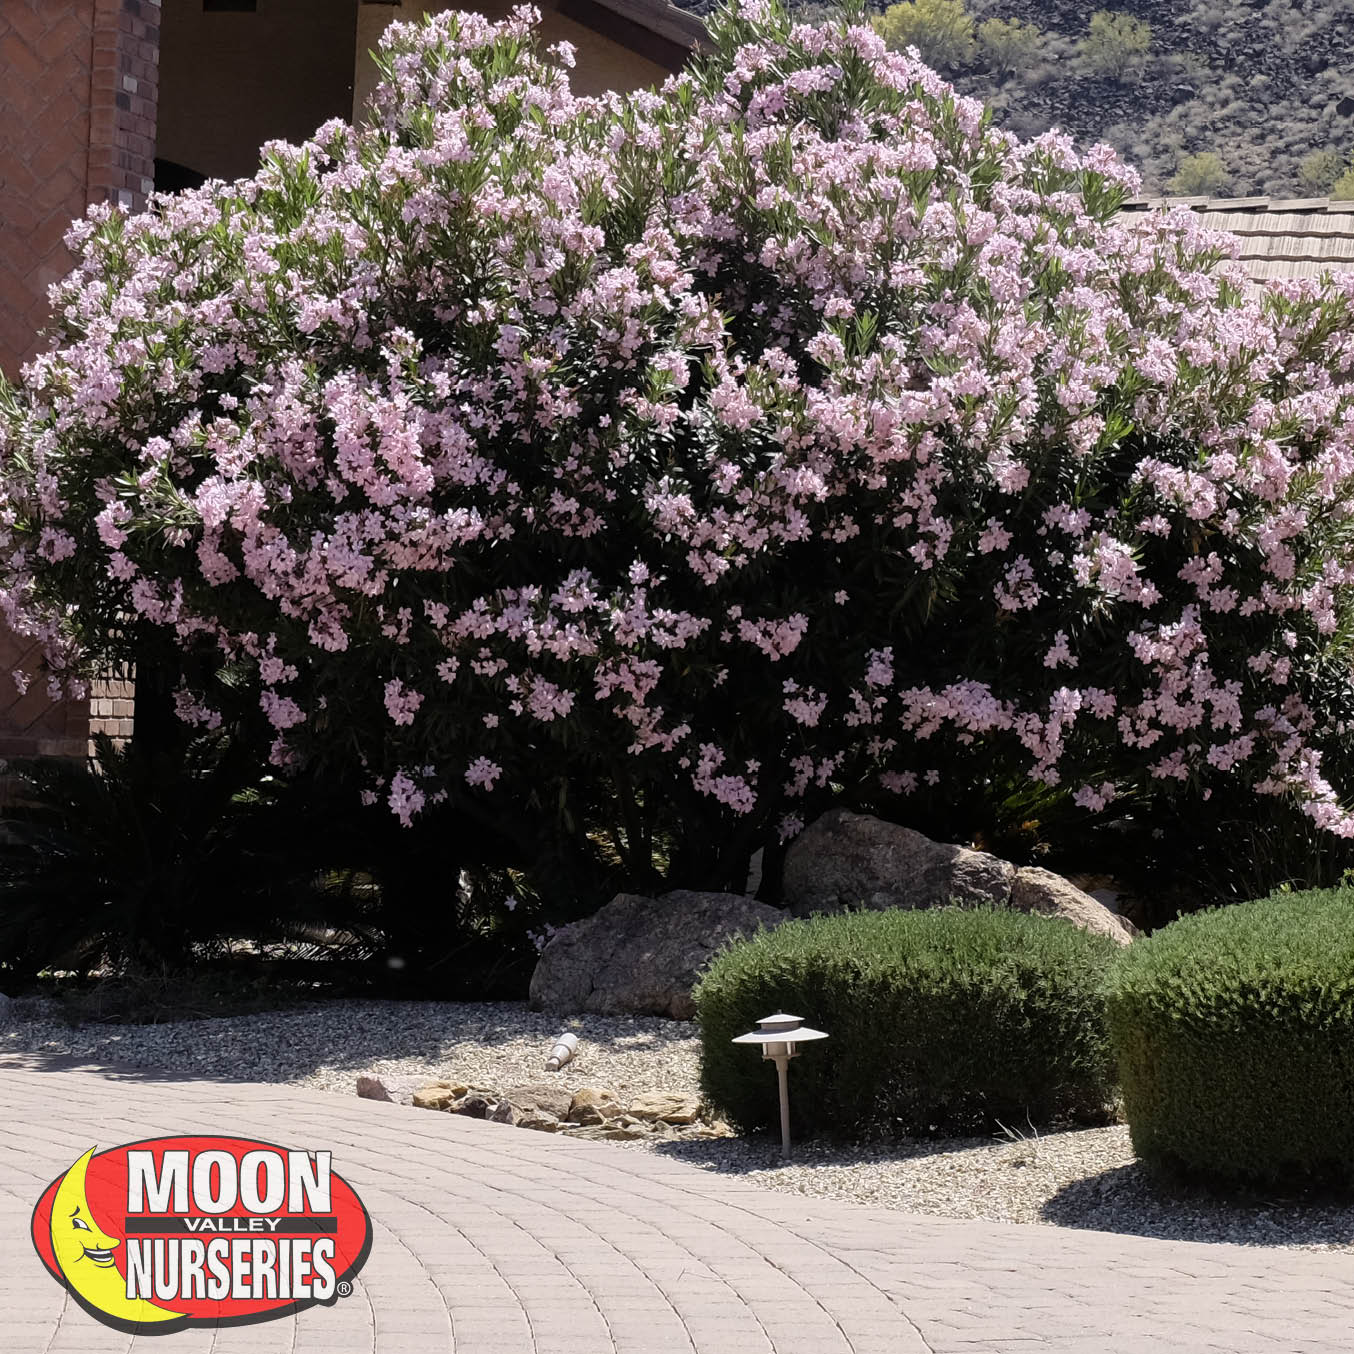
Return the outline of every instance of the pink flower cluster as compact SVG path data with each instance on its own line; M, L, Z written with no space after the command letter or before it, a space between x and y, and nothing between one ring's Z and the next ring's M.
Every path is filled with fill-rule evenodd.
M100 206L71 231L77 268L53 293L58 330L1 419L0 604L10 625L43 644L52 673L76 681L129 612L197 653L252 667L279 764L295 764L331 735L334 708L379 797L406 823L433 798L595 781L651 788L633 803L705 802L791 830L834 784L943 785L950 751L992 750L1096 812L1128 788L1238 778L1258 793L1293 794L1330 831L1354 833L1332 773L1327 701L1349 702L1354 574L1354 284L1285 283L1251 296L1225 240L1188 213L1117 216L1137 177L1102 146L1082 156L1056 132L1022 144L916 60L847 21L812 28L748 3L713 18L714 57L657 92L579 100L524 9L499 26L460 11L389 30L370 124L326 124L305 147L271 145L256 178L165 198L134 219ZM184 691L180 714L200 724L219 718L206 692Z

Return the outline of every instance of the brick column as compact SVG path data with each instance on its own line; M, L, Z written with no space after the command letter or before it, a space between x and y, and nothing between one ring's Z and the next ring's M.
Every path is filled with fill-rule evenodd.
M133 731L135 684L130 670L124 670L118 674L94 684L90 696L88 729L91 753L93 749L92 739L97 734L107 734L120 743L130 738Z
M161 0L94 0L87 194L90 201L112 201L129 211L143 210L154 183ZM134 674L125 670L93 684L86 714L88 736L104 732L120 742L130 738L133 727Z
M130 211L140 210L153 189L161 0L94 0L87 191L89 201L115 201Z

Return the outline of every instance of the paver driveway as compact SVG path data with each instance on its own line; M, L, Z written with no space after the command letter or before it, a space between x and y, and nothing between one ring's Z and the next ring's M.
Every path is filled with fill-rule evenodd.
M942 1220L778 1194L643 1152L289 1087L196 1080L24 1055L3 1055L0 1068L0 1348L6 1354L93 1354L129 1350L345 1354L441 1351L471 1354L884 1354L1044 1351L1131 1354L1135 1351L1347 1351L1354 1348L1354 1259L1350 1255L1172 1242L1048 1228ZM336 1169L358 1189L373 1219L375 1244L351 1298L274 1322L153 1337L121 1335L96 1323L47 1275L28 1239L29 1216L42 1188L97 1139L100 1149L155 1135L235 1134L283 1144L332 1147Z

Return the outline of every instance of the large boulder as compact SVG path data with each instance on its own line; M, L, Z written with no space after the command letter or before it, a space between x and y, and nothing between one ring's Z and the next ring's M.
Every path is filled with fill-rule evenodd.
M1016 868L988 853L932 841L919 833L872 817L838 809L829 811L804 830L788 850L784 865L783 886L785 903L797 915L853 909L875 910L924 908L953 901L971 904L1005 905L1009 900Z
M1111 911L1103 903L1053 872L1037 867L1021 867L1016 872L1009 906L1019 910L1064 918L1090 932L1104 935L1126 945L1137 933L1137 928L1125 918Z
M1098 901L1048 870L1016 867L990 854L953 844L937 843L913 830L844 810L831 810L809 826L789 848L784 865L783 884L786 906L796 916L856 909L917 909L949 904L1007 906L1062 918L1127 945L1134 929Z
M658 1015L687 1020L696 1014L690 991L703 968L723 944L735 936L752 936L760 926L773 927L785 919L783 912L740 895L677 890L656 898L621 893L591 917L561 929L550 938L541 955L530 984L531 1007L567 1013Z

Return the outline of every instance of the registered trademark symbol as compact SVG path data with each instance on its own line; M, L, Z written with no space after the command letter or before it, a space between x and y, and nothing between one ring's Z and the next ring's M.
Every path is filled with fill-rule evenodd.
M337 1283L336 1288L337 1297L345 1298L350 1296L353 1290L353 1284L346 1280L342 1280Z

